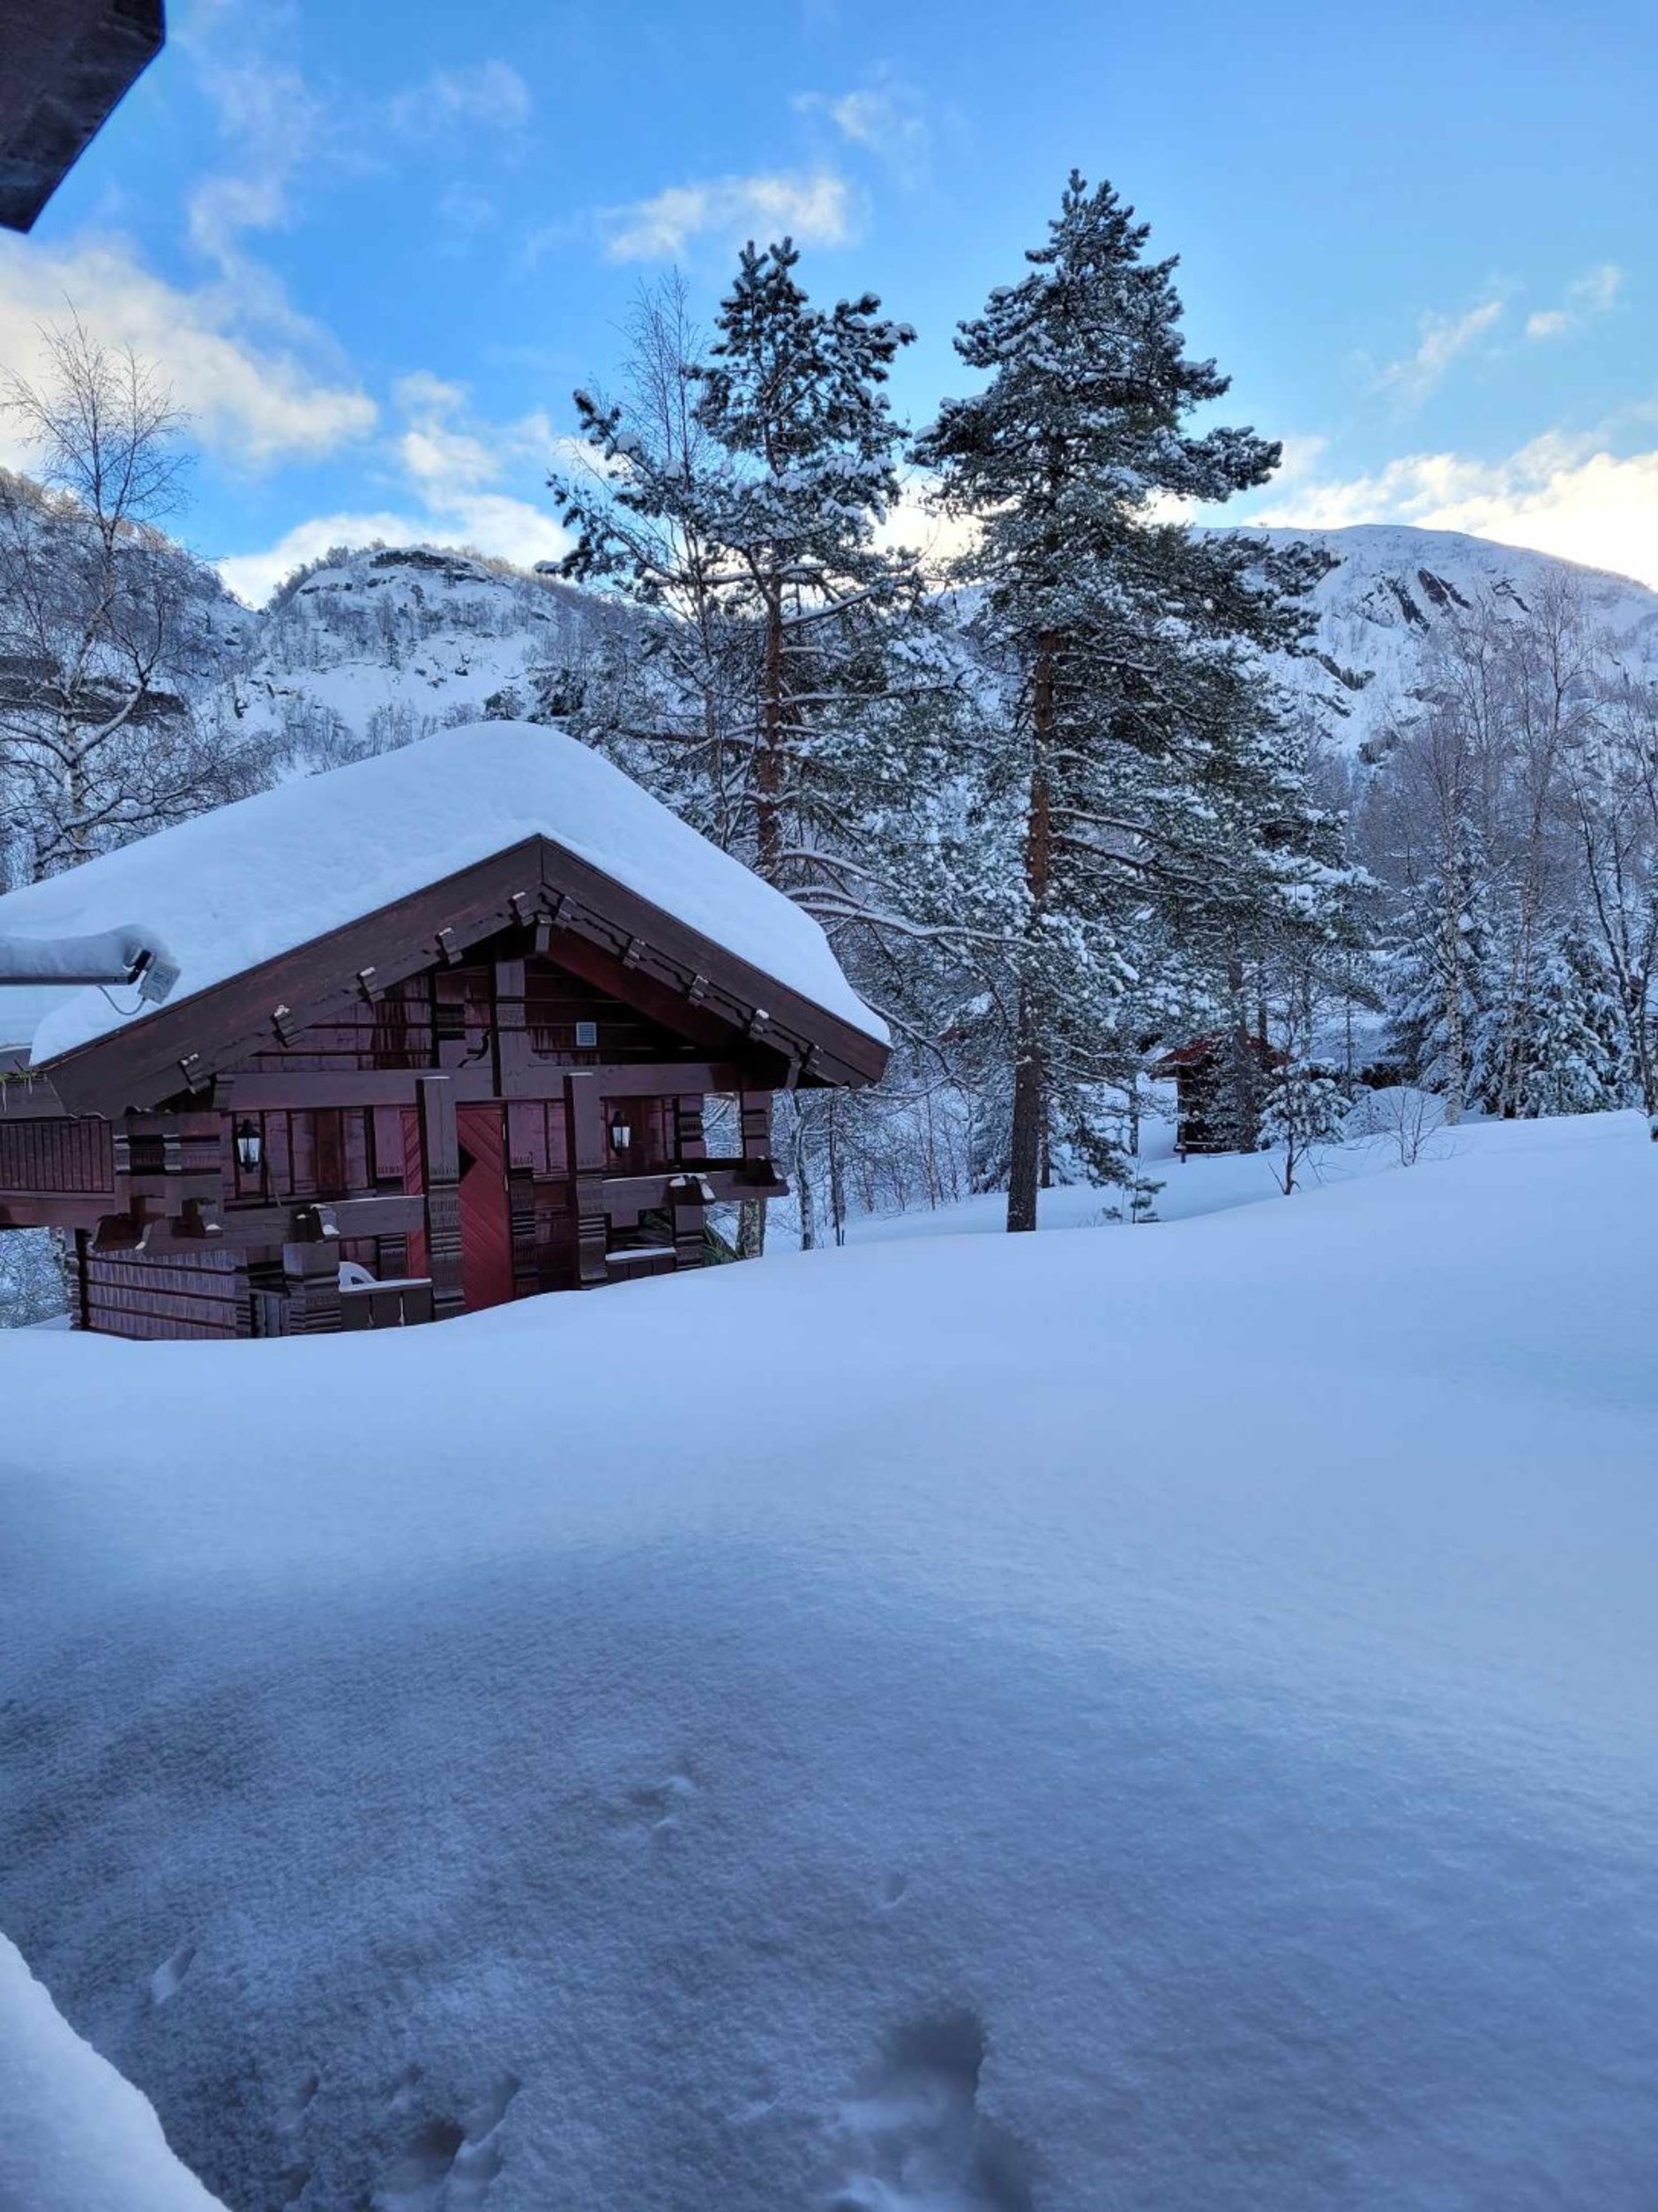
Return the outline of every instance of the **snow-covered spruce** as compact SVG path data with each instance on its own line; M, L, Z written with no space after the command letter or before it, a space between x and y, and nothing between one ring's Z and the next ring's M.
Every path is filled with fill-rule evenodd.
M1091 191L1073 174L1046 243L1028 253L1029 274L992 294L982 315L962 325L956 350L990 381L974 397L947 401L916 455L937 473L947 507L975 526L958 573L982 589L973 625L1003 693L982 730L978 845L1000 859L997 922L1007 938L1005 1054L1012 1068L1008 1226L1032 1229L1054 1096L1135 1065L1131 990L1154 945L1205 968L1216 1002L1259 938L1311 916L1341 848L1303 793L1296 748L1265 656L1299 652L1311 630L1303 601L1327 563L1305 549L1192 530L1160 511L1169 497L1214 503L1264 483L1277 466L1279 448L1244 429L1190 430L1188 418L1229 389L1214 365L1186 355L1171 261L1146 258L1148 231L1106 184Z

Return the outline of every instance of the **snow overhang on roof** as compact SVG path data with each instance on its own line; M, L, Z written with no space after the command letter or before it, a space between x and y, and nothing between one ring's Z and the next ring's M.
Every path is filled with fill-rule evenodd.
M538 836L548 840L720 949L879 1047L886 1043L886 1027L852 990L819 925L796 905L690 827L600 755L555 728L489 721L459 728L388 754L265 791L0 898L0 935L86 934L136 918L165 942L180 971L167 1012L217 986ZM35 1002L26 1035L36 1067L154 1018L154 1007L93 988ZM0 1030L22 1027L0 1006Z

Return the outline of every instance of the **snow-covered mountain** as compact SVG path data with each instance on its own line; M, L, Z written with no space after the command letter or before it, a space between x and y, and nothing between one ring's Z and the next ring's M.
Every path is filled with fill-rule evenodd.
M629 617L611 602L479 557L422 547L352 551L302 573L240 629L240 654L225 697L236 718L296 739L303 757L320 764L476 718L497 701L528 708L538 698L538 677L576 668L603 630ZM1333 553L1339 564L1317 589L1322 663L1294 672L1297 684L1343 698L1350 711L1339 733L1344 750L1355 752L1409 710L1435 631L1487 598L1527 611L1567 584L1632 669L1658 676L1658 594L1634 581L1544 555L1458 534L1377 524L1337 530L1266 533L1281 541L1301 537ZM1357 692L1332 684L1331 670L1369 673L1370 682Z
M368 748L376 751L495 712L525 711L538 697L537 672L572 668L601 630L624 617L615 607L544 577L452 549L409 547L353 551L331 559L285 584L253 623L247 650L227 680L227 699L235 717L295 740L303 756L322 766Z
M1278 542L1303 541L1326 549L1340 564L1318 585L1314 598L1319 618L1318 649L1325 669L1309 669L1297 680L1329 693L1326 673L1340 670L1370 675L1363 691L1344 693L1349 712L1340 733L1344 750L1360 753L1381 730L1409 715L1434 634L1486 600L1509 605L1520 615L1538 609L1550 594L1571 589L1592 626L1603 633L1630 672L1658 678L1658 594L1632 579L1540 553L1460 534L1388 525L1366 525L1326 531L1275 530L1261 534Z

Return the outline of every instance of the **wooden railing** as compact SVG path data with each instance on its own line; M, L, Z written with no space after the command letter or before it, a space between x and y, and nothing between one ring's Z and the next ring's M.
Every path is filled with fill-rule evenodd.
M429 1278L410 1278L393 1282L340 1286L340 1327L346 1331L387 1328L428 1322L434 1319L432 1283Z

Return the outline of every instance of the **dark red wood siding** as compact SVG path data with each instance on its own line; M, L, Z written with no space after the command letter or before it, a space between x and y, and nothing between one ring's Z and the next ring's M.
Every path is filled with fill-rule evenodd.
M113 1155L110 1126L102 1120L0 1119L0 1190L57 1193L101 1193L114 1189Z

